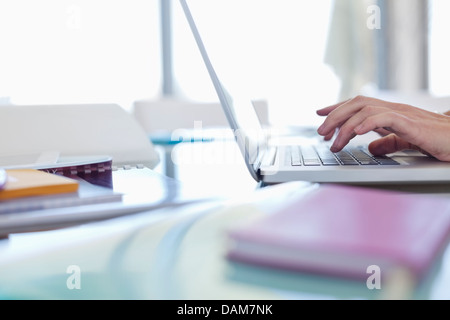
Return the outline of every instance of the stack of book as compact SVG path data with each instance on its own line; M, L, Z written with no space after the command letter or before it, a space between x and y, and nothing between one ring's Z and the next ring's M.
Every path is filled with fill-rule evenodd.
M121 201L122 195L109 188L92 184L80 178L76 175L68 177L55 173L51 173L35 169L8 169L3 171L4 182L0 190L0 214L13 213L28 211L66 207L109 202Z

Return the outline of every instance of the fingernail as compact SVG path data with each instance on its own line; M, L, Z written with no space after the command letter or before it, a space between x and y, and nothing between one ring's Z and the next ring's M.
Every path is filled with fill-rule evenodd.
M334 153L339 151L340 150L339 145L340 145L340 141L339 136L338 139L337 137L330 148L330 152L331 151Z
M335 153L339 151L339 150L336 146L332 145L330 148L330 151L333 153Z

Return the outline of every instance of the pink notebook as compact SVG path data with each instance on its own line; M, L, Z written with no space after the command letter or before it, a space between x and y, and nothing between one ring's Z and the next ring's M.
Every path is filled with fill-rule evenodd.
M393 267L405 267L419 280L431 266L436 257L448 243L450 227L450 200L431 196L418 195L336 185L321 186L304 197L298 199L282 210L266 216L251 224L230 231L231 245L227 255L230 260L265 266L356 278L367 279L367 267L374 265L379 266L382 273L391 271Z

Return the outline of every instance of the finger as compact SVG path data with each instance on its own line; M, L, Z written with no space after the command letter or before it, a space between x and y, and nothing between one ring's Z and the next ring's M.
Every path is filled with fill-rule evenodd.
M355 134L359 135L363 135L371 131L382 128L393 133L401 139L410 143L410 147L421 146L424 144L423 137L427 137L423 133L423 129L417 124L417 120L412 119L405 115L394 112L387 112L369 117L365 120L357 127L354 130ZM422 121L421 117L419 121Z
M376 140L369 144L369 150L373 155L378 156L389 154L404 150L410 149L419 150L416 146L410 143L394 134L389 135L384 137L380 139Z
M371 131L382 129L390 132L395 133L403 139L408 140L409 132L414 129L410 122L408 118L401 114L393 112L386 112L382 113L378 113L368 117L364 120L353 131L358 135L362 135L367 133Z
M335 140L330 148L330 150L334 153L336 153L342 150L350 141L351 140L357 136L354 132L347 135L345 135L345 137L338 136Z
M336 138L331 148L332 152L337 152L341 150L356 136L355 129L357 127L368 118L375 115L380 114L388 113L391 111L383 107L373 106L369 106L362 109L350 118L342 125Z
M383 128L377 128L379 129L375 129L374 131L379 134L379 135L383 137L388 135L392 133L392 132L389 131Z
M347 102L342 104L333 110L328 116L318 130L318 133L325 136L329 134L333 130L337 128L358 112L364 108L368 106L375 106L384 107L389 109L393 109L397 108L397 104L391 103L385 101L372 98L362 97L364 96L359 96Z
M328 115L334 110L343 104L344 104L351 100L349 99L344 101L343 101L328 107L321 109L317 110L316 113L321 116L326 116Z
M334 130L333 132L332 132L324 137L325 142L326 141L328 141L332 140L333 136L334 138L335 132Z

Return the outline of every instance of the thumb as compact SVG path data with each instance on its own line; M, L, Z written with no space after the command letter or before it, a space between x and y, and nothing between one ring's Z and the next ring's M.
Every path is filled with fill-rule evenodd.
M373 141L369 146L369 150L373 155L378 156L384 155L395 152L404 150L409 149L419 150L419 148L394 134L390 134L380 139Z

